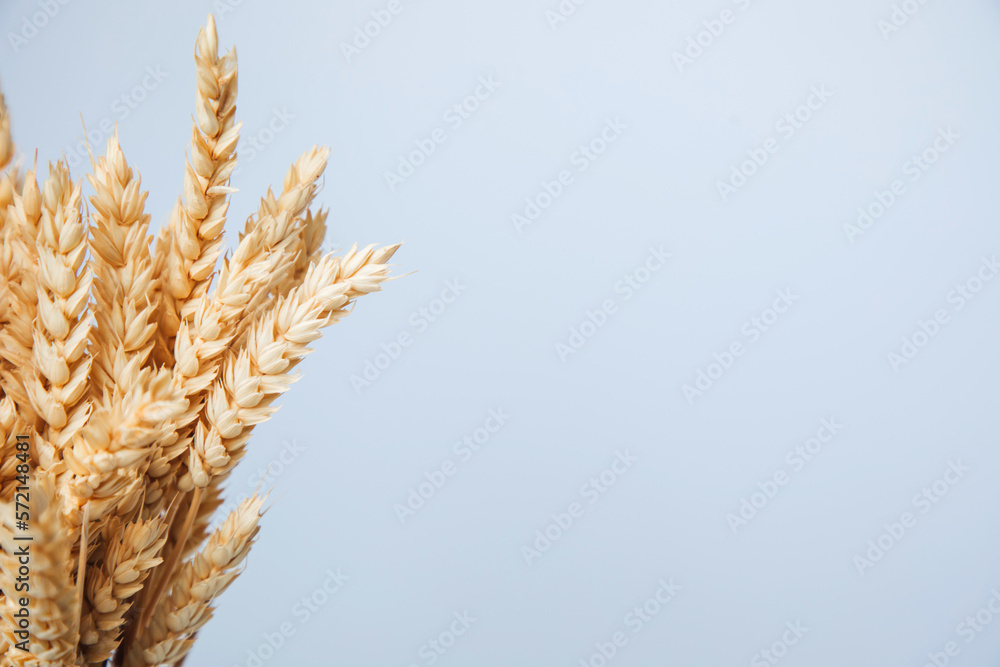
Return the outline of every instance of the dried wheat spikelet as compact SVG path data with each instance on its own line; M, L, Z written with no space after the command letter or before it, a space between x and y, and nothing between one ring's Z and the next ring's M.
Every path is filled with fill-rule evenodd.
M255 495L244 500L211 535L204 548L179 570L167 596L163 599L148 629L130 649L125 662L126 667L143 667L150 665L172 664L183 658L191 648L193 636L212 616L212 602L229 586L239 573L238 569L251 547L259 529L260 510L264 499Z
M92 389L93 396L98 399L108 389L127 390L133 386L151 351L156 324L154 318L157 302L155 298L152 261L147 233L150 216L143 211L147 193L140 191L141 179L129 168L115 135L109 139L106 156L99 158L93 175L87 177L96 194L90 198L93 209L90 233L91 269L95 279L94 291L96 324L93 329L90 349L94 362Z
M6 315L0 334L0 355L5 363L0 369L4 393L15 398L17 411L27 420L35 421L36 417L28 400L25 379L30 370L33 341L33 324L37 316L37 291L38 257L35 241L41 216L42 198L33 169L25 174L20 187L14 189L0 240L3 246L0 252L5 278L4 292ZM54 462L46 459L45 466L51 466Z
M267 297L276 273L283 269L282 259L292 254L302 230L296 219L312 199L315 190L314 181L319 178L326 164L329 150L314 148L305 153L289 171L282 196L273 206L262 204L256 224L248 227L232 257L224 261L214 291L197 299L192 321L182 320L174 340L174 367L192 407L179 421L176 442L166 445L151 471L153 478L167 477L166 498L157 493L150 496L149 502L170 500L170 481L183 476L179 467L183 461L178 458L192 445L200 405L208 397L205 393L218 374L223 353L238 335L241 323L249 321L263 297ZM162 490L162 484L157 483L157 491ZM269 191L268 199L274 200Z
M195 53L197 77L195 118L190 147L190 159L185 172L183 197L178 203L157 249L157 265L162 267L165 278L161 284L165 307L161 315L162 330L168 345L181 318L190 317L198 297L207 292L214 268L222 249L222 235L228 208L229 178L236 165L235 149L239 138L239 124L235 122L237 83L236 50L219 57L217 33L214 18L209 16L208 25L199 32Z
M350 313L357 298L381 289L398 246L351 248L341 255L322 253L328 213L316 204L330 149L312 146L287 169L279 194L268 188L229 254L223 252L240 124L236 118L237 66L235 49L220 56L215 22L211 16L195 40L195 107L182 191L166 223L153 235L139 171L127 162L117 128L84 179L59 160L41 180L36 162L15 154L6 100L0 95L0 571L0 666L180 666L221 595L239 574L258 533L263 497L256 494L241 503L211 532L213 513L223 505L223 483L246 452L254 427L269 418L298 376L296 369L323 329ZM16 632L23 594L16 591L19 547L31 543L30 638L24 641ZM17 503L28 486L30 519L22 524Z
M86 311L91 285L91 275L84 261L87 248L87 229L81 214L81 183L72 183L67 166L59 162L50 167L50 174L42 189L42 203L35 245L38 259L37 314L32 331L31 370L24 383L31 407L46 425L38 440L54 464L61 460L61 451L85 424L90 412L90 401L87 395L91 358L85 353L90 327Z
M106 524L104 532L104 554L100 561L88 570L86 589L88 608L81 625L89 632L82 632L81 641L87 663L102 664L111 657L112 650L117 647L124 622L124 616L131 606L131 600L141 589L152 569L162 563L160 553L167 539L167 515L161 515L144 522L136 521L123 526L119 518L115 517Z

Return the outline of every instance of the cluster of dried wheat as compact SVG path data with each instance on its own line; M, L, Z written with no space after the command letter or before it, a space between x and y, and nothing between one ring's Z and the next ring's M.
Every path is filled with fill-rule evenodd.
M0 96L0 569L0 665L179 665L212 612L214 599L234 580L257 532L262 500L258 495L243 501L213 533L209 517L221 505L221 485L243 454L253 428L277 410L274 402L296 379L292 372L323 328L346 315L356 297L380 289L396 246L348 250L343 256L321 255L326 213L311 207L329 154L326 149L309 149L288 171L279 196L268 190L231 255L220 259L240 125L234 120L238 70L234 51L220 56L212 17L196 42L197 96L183 193L152 245L139 174L128 165L115 136L87 179L94 193L85 207L81 181L73 181L64 163L51 164L43 182L32 168L14 166L8 114ZM21 500L29 507L29 527L20 524ZM18 559L26 544L31 558Z

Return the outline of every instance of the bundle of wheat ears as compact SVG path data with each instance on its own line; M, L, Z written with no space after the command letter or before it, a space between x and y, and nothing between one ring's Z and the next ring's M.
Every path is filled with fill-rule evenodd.
M115 134L85 179L94 193L85 199L82 180L74 180L63 162L51 164L43 181L32 167L14 165L8 112L0 96L0 454L0 663L4 665L180 665L212 612L216 599L236 577L256 535L263 497L244 499L214 531L209 529L227 476L244 454L254 427L276 411L275 401L297 377L292 372L323 328L345 316L358 296L379 290L397 246L352 248L341 256L321 254L327 212L312 207L329 151L313 147L290 166L279 195L268 191L247 223L232 254L221 258L240 125L234 120L238 70L234 51L219 56L215 23L211 17L196 39L196 105L182 195L152 244L139 173L127 164Z

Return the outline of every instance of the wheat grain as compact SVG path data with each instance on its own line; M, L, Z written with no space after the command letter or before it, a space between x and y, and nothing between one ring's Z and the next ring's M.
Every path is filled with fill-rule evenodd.
M260 512L264 499L255 494L241 503L213 533L203 549L179 569L166 596L153 615L149 627L130 648L125 658L125 667L135 667L176 663L189 651L193 641L192 637L212 616L212 602L229 586L239 573L239 568L251 547L259 529Z

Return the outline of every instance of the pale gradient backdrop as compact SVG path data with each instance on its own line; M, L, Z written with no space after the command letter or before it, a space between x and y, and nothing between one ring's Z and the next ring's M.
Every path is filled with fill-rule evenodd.
M1000 447L998 226L1000 6L988 0L797 2L793 0L573 1L370 0L351 2L5 0L0 7L0 73L19 147L48 161L64 153L83 175L81 116L100 150L116 120L126 157L141 170L156 225L180 192L194 96L192 47L199 27L214 10L222 46L237 45L240 65L238 116L244 125L228 233L230 245L259 198L301 152L318 142L333 149L320 201L331 209L329 247L407 241L396 257L404 277L366 298L322 339L276 417L256 430L250 453L230 481L233 498L251 493L269 465L273 502L245 571L224 597L185 666L651 667L665 665L993 667L1000 651Z

